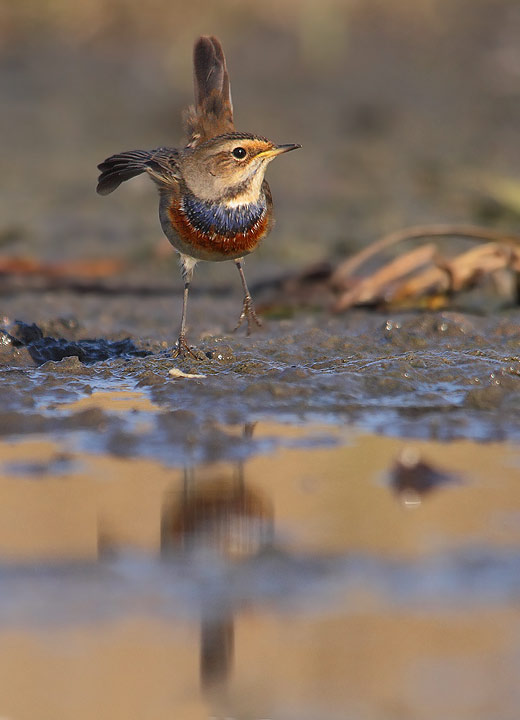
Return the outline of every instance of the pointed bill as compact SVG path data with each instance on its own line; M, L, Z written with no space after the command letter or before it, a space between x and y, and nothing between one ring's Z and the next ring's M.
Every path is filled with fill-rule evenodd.
M272 158L284 153L303 147L299 144L285 144L283 145L279 145L271 149L260 152L256 157L259 158Z

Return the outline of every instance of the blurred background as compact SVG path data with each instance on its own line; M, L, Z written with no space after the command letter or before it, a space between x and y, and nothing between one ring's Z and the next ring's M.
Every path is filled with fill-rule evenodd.
M300 142L304 149L273 164L268 173L275 200L277 227L248 265L248 276L258 279L325 259L337 260L384 233L418 222L468 221L513 228L520 214L518 126L520 121L520 6L516 0L275 0L210 2L167 0L91 0L83 4L63 0L5 0L0 6L0 129L4 172L0 197L0 254L46 260L105 257L123 259L133 274L178 279L176 260L158 226L156 193L146 178L138 178L107 199L95 195L96 165L108 155L126 149L183 144L181 112L192 100L192 46L199 34L216 34L223 41L231 77L237 129L264 134L278 143ZM226 269L204 265L199 272L224 285L236 282L230 263Z

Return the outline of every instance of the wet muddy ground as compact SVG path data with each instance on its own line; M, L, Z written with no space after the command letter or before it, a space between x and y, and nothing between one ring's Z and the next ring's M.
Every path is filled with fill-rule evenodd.
M199 434L199 460L216 452L231 458L238 450L235 442L219 442L201 429L250 422L268 417L289 422L321 420L333 424L353 423L362 428L384 434L437 439L517 440L520 432L520 402L519 313L514 311L484 318L456 313L384 313L352 312L347 317L305 316L283 321L266 320L266 327L248 338L237 334L191 333L201 359L174 359L173 344L158 339L162 330L171 338L167 323L175 303L170 299L162 301L137 301L143 322L152 317L157 326L155 334L148 338L144 326L128 336L120 330L93 338L89 327L70 317L40 323L8 322L4 326L0 356L4 398L0 427L2 434L64 431L77 425L107 424L99 440L100 448L117 445L119 454L131 456L149 452L176 464L190 452L193 433ZM137 435L124 419L64 412L61 407L100 390L141 389L159 408L149 432ZM116 320L118 329L125 323L118 310L128 312L134 297L110 301L82 300L92 313L102 312ZM190 379L174 378L169 372L174 368L203 377ZM223 316L234 316L229 302L213 302ZM210 329L211 315L204 315Z

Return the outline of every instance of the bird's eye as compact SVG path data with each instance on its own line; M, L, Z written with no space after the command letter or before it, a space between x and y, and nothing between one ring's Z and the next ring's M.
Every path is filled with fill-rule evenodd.
M235 158L239 159L243 159L246 155L247 154L246 150L242 147L237 147L233 149L232 154Z

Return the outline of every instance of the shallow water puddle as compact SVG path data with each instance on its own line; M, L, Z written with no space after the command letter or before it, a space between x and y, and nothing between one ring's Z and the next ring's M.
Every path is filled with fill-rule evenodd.
M149 399L145 394L141 392L125 389L123 390L96 390L90 395L71 402L60 403L59 407L60 411L77 411L95 407L96 408L100 407L109 412L160 412L160 408Z
M413 718L516 718L520 699L517 680L520 665L520 494L518 490L520 454L516 445L495 443L408 441L356 433L353 429L323 426L298 426L259 422L254 426L227 428L232 437L277 438L277 449L245 459L170 469L151 457L123 457L75 450L65 440L34 437L0 442L0 676L2 680L0 714L13 719L110 718ZM125 407L146 410L134 396Z

